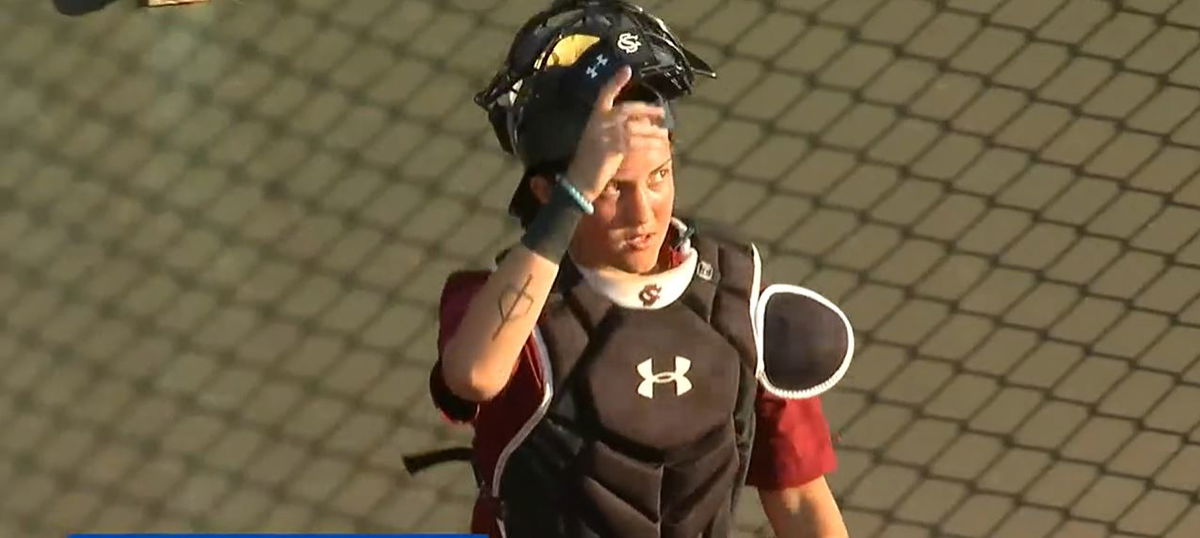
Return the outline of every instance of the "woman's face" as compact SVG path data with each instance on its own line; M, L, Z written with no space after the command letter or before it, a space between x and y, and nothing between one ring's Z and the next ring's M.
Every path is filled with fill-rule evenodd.
M595 213L584 216L573 238L570 253L575 262L586 267L609 267L631 273L644 274L656 270L661 248L667 234L673 213L675 190L671 146L666 145L631 152L625 156L621 166L602 194L593 202Z

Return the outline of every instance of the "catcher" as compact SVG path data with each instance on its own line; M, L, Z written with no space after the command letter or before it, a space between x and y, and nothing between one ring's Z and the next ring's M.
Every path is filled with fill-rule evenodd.
M840 380L850 363L854 343L849 322L836 306L812 290L785 284L764 285L757 247L674 216L673 100L690 92L696 75L716 76L709 66L679 43L663 22L635 5L617 1L567 0L535 16L518 32L504 66L476 101L487 110L503 147L521 158L526 170L509 207L525 231L519 243L501 254L493 271L460 271L449 276L442 293L439 356L429 382L434 403L450 421L473 424L476 438L470 450L426 455L410 469L457 457L472 461L480 490L471 532L514 538L724 538L734 532L734 512L744 483L756 488L771 525L780 537L846 536L846 527L824 476L835 468L835 455L818 396Z

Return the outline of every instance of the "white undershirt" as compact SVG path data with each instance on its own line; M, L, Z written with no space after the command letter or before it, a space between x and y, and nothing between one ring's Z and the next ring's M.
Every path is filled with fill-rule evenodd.
M684 257L682 262L674 267L658 273L643 275L630 273L611 268L598 268L594 269L577 266L579 271L589 285L614 303L624 308L653 310L662 308L675 302L686 290L696 272L698 254L687 240L679 249ZM655 287L657 299L648 305L643 301L642 294L649 287ZM677 228L684 226L680 221L672 222Z

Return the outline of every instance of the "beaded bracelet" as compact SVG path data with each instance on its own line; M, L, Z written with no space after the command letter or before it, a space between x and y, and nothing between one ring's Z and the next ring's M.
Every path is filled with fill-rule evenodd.
M590 215L594 213L594 206L569 180L565 173L558 173L556 176L558 186L567 192L576 203L582 209L584 213Z

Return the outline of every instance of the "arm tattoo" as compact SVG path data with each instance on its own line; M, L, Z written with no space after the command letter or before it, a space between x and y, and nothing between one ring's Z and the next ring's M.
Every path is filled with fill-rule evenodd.
M501 319L500 323L492 337L494 341L508 322L528 314L532 307L534 301L527 291L532 279L532 275L527 275L524 282L519 289L511 285L501 292L497 304Z

